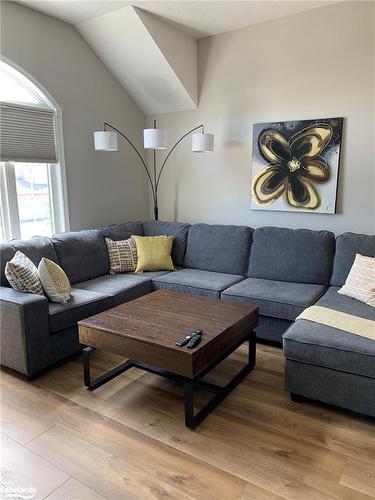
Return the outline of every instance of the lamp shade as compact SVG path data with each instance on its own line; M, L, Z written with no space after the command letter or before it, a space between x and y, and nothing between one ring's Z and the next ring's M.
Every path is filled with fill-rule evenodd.
M167 131L162 129L154 128L144 129L143 134L144 132L144 149L167 149Z
M94 138L95 150L110 151L118 151L117 133L110 131L98 131L94 133Z
M195 152L213 152L214 150L214 134L198 133L192 135L192 151Z

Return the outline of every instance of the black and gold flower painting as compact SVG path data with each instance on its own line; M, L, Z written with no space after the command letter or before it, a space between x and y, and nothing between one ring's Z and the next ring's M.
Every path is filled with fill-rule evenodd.
M290 211L306 211L320 213L335 213L336 207L337 189L343 118L322 119L258 124L253 125L253 164L251 194L251 208L256 209Z

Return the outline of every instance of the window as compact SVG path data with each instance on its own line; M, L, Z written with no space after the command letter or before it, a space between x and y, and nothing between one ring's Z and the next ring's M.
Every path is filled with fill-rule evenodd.
M27 77L7 63L0 61L0 104L1 108L0 125L1 138L0 165L0 197L1 201L0 218L0 240L5 241L16 238L29 238L36 235L50 237L53 233L66 230L68 225L67 217L63 161L62 141L59 136L62 129L61 112L48 96Z

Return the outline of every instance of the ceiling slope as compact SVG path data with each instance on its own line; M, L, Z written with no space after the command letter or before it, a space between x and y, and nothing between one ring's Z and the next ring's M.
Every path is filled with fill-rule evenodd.
M269 20L294 14L337 2L338 0L201 0L114 0L18 0L16 1L76 25L88 20L119 9L127 5L132 5L150 13L161 17L171 23L175 23L179 29L196 38L201 38L252 25Z
M129 5L125 7L78 24L77 28L102 60L136 102L145 114L155 114L193 109L197 109L197 83L196 40L150 14Z

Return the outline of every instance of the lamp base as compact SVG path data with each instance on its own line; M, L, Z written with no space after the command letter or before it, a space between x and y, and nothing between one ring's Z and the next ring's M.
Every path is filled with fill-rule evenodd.
M158 206L154 206L154 219L157 220L158 220Z

